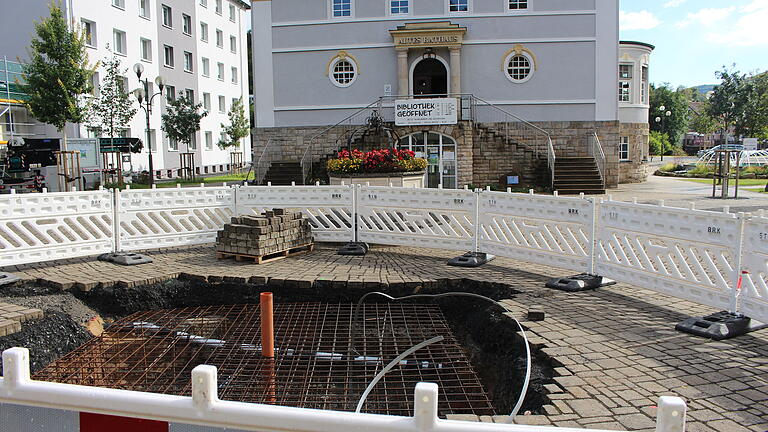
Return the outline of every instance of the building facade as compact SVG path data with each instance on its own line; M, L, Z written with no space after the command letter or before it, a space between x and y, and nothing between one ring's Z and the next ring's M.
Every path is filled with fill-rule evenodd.
M229 124L228 112L235 100L243 98L244 107L248 107L248 76L247 31L250 5L240 0L65 0L60 3L69 22L84 33L90 62L94 64L113 55L120 59L129 91L138 88L140 84L133 68L135 64L143 65L143 76L151 81L161 75L165 80L164 95L155 98L148 135L145 113L140 109L121 136L141 138L145 143L143 153L131 155L130 168L136 171L146 170L148 166L148 140L152 145L154 166L156 170L179 168L179 152L194 152L195 164L204 172L206 167L223 167L230 163L232 151L244 153L249 161L251 152L250 138L243 139L238 149L221 150L217 145L222 135L222 124ZM32 22L48 15L48 1L36 0L5 5L5 16L13 20L3 19L2 39L6 41L3 47L7 55L17 56L24 61L29 43L34 33ZM200 131L195 134L189 147L169 140L161 128L161 115L165 113L168 97L190 96L209 113L202 121ZM75 125L73 137L93 137L86 125ZM106 72L100 64L94 76L94 91L98 93L98 84ZM153 83L149 88L154 94L160 90Z
M647 162L649 154L649 123L650 95L649 78L650 56L654 49L653 45L640 42L621 41L620 45L618 94L619 108L620 132L618 149L619 155L619 183L643 182L647 176Z
M275 159L305 161L309 151L317 160L339 148L349 133L341 127L364 123L370 112L365 108L373 105L388 124L392 124L395 100L433 95L457 97L460 111L458 123L392 127L405 147L432 140L450 148L439 151L441 175L454 176L440 183L446 186L494 184L509 174L521 175L531 184L546 161L547 146L536 127L550 135L557 156L588 156L594 131L607 154L604 172L608 186L617 184L625 164L619 164L620 120L617 98L619 53L617 0L323 0L309 2L299 0L261 1L252 2L254 93L255 116L254 153L257 157L269 141ZM445 152L456 160L443 158Z

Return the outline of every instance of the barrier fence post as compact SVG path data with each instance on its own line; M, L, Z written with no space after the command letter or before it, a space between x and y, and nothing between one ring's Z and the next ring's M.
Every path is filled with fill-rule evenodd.
M598 213L600 209L597 202L598 198L594 197L590 198L590 200L592 203L592 218L590 230L589 259L589 267L588 274L595 275L596 253L597 248L596 245L598 240L597 237L597 227Z
M113 227L114 245L113 252L117 253L122 250L121 244L120 233L120 223L121 203L120 192L119 188L112 189L113 209Z
M475 204L474 235L474 252L477 253L479 252L479 243L480 221L480 202L482 195L482 190L476 190L475 195L475 200L476 200Z
M733 274L731 283L729 312L734 313L738 313L738 299L740 292L741 284L739 284L739 278L741 277L745 226L748 218L744 212L740 212L738 215L738 222L737 241L735 261L733 268Z
M233 214L236 218L240 216L240 211L238 205L238 196L240 187L236 184L234 184L229 187L232 189L233 201Z

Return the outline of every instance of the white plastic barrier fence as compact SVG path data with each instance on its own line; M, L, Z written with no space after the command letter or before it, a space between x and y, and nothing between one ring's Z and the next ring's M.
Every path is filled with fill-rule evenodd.
M45 430L56 430L92 432L96 429L84 429L82 423L63 414L67 412L103 414L124 417L124 423L138 418L166 422L170 432L212 431L209 427L267 432L357 432L361 431L396 432L583 432L587 429L561 428L443 420L438 418L438 386L431 383L418 383L414 393L414 416L407 417L318 410L223 401L219 400L216 367L201 365L192 370L191 397L176 396L36 381L30 379L28 350L21 348L12 348L3 353L3 377L0 381L0 402L14 405L8 408L0 404L0 427L12 427L14 432L27 432ZM686 404L681 398L664 396L659 399L656 432L683 432L685 427ZM40 428L56 414L60 414L61 424L52 428ZM129 430L118 422L99 430ZM47 407L51 412L42 412L22 407ZM26 414L38 414L39 419L17 418ZM146 428L136 429L151 432L159 429ZM208 428L197 428L189 425L200 425Z
M294 211L301 211L309 220L313 229L313 235L317 241L338 242L345 242L352 241L354 236L353 230L354 192L353 188L349 186L251 186L236 188L236 195L238 215L257 214L273 208L284 208Z
M746 221L743 238L742 257L741 261L742 269L748 272L743 279L742 291L740 296L741 312L750 317L764 323L768 323L768 218L762 215L751 217Z
M530 194L516 194L486 191L480 194L479 210L480 226L480 251L517 259L580 271L590 271L592 263L594 218L594 202L583 198L534 195Z
M110 252L114 249L113 216L113 204L111 191L106 190L97 191L29 194L12 194L0 196L0 266L13 265L93 255Z
M359 186L356 205L358 216L358 241L365 242L398 245L417 246L466 251L474 248L477 207L477 193L467 190L400 188L369 186Z
M662 205L650 205L611 201L606 201L599 206L596 264L598 274L620 281L717 308L728 309L731 305L736 284L740 241L741 236L739 219L735 214L666 207Z
M233 188L225 187L206 187L184 188L134 190L116 191L117 212L115 218L119 226L118 250L126 251L211 243L215 241L216 234L235 213L235 192Z

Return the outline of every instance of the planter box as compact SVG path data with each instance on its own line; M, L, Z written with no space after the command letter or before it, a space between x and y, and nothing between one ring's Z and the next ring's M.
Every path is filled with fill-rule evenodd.
M394 187L419 188L423 188L425 183L425 172L406 172L402 173L379 173L342 175L334 174L329 174L330 185L339 185L343 182L348 185L353 184L377 186L389 186L390 184Z

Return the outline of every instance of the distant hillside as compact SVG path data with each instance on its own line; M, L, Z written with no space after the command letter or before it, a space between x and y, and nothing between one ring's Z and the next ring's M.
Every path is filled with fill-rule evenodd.
M711 91L713 90L716 85L717 84L708 84L706 85L701 85L693 87L694 88L698 90L700 94L706 94Z

